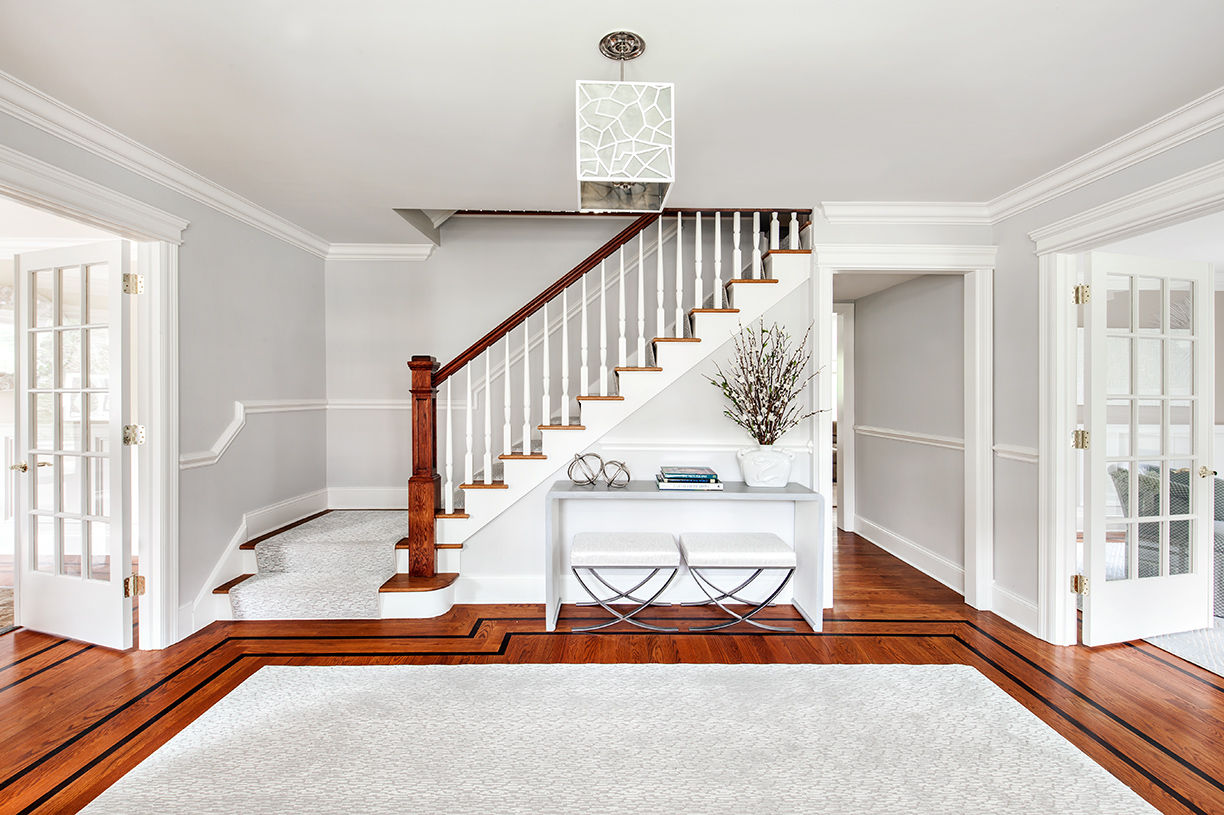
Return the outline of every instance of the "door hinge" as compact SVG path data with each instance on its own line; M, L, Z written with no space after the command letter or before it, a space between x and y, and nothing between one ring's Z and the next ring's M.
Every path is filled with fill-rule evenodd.
M125 425L123 429L123 437L122 441L124 446L137 446L145 443L146 437L146 431L144 425L134 424L132 425Z
M146 579L144 575L134 574L125 578L123 583L124 591L124 597L128 598L145 595L146 591Z
M1073 287L1073 304L1078 305L1086 304L1090 301L1091 295L1091 288L1089 284L1079 284Z
M1073 430L1073 440L1072 445L1073 449L1089 449L1089 431L1082 429Z
M144 289L144 280L143 275L136 273L126 273L123 275L122 286L123 293L137 295L143 293Z
M1071 592L1078 595L1088 595L1088 581L1085 575L1080 574L1076 574L1071 577Z

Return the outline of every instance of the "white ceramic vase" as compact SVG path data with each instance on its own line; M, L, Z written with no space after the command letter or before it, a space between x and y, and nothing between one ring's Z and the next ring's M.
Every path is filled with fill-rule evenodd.
M749 487L784 487L789 481L794 454L790 451L775 449L773 445L761 445L754 448L749 448L738 451L737 455L744 481Z

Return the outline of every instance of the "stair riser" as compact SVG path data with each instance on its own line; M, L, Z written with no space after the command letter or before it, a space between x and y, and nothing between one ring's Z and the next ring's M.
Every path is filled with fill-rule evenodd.
M438 549L436 554L435 572L459 572L462 550L452 549ZM409 573L410 569L409 558L409 550L405 549L396 549L397 573Z
M432 591L406 592L383 592L379 594L379 607L380 617L384 619L413 619L437 617L448 612L454 604L455 588L453 583L444 588Z

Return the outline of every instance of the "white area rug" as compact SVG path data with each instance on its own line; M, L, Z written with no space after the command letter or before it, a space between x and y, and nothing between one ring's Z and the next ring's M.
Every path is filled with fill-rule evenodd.
M335 511L256 544L257 575L233 587L229 594L234 619L378 618L379 614L378 588L396 572L395 544L407 534L407 511Z
M1147 641L1171 653L1219 675L1224 676L1224 618L1216 617L1212 628L1148 638Z
M974 669L966 666L846 665L486 665L471 666L264 667L95 800L85 811L92 813L624 813L762 815L769 813L976 813L1152 813L1153 808Z

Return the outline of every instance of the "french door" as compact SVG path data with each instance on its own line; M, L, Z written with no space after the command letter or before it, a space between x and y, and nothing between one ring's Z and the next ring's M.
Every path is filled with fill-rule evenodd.
M124 277L131 265L131 246L123 240L21 254L16 259L18 381L15 444L18 588L20 623L28 628L116 648L132 647L132 600L125 597L124 584L131 571L129 499L131 492L130 454L123 437L129 409L129 298L123 294Z
M1212 554L1214 550L1214 475L1211 462L1214 336L1212 268L1206 264L1092 252L1085 257L1091 294L1086 313L1085 384L1088 442L1085 476L1085 569L1088 584L1083 604L1082 643L1092 646L1210 626L1212 617Z

